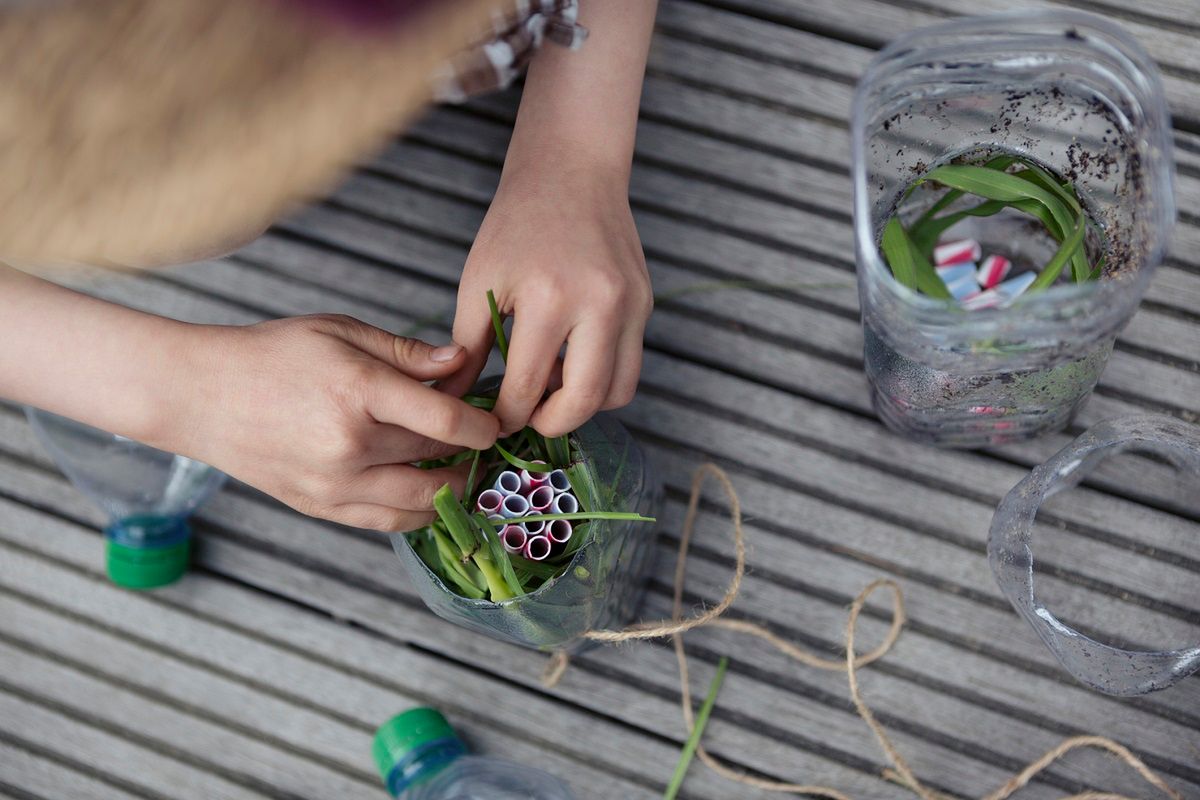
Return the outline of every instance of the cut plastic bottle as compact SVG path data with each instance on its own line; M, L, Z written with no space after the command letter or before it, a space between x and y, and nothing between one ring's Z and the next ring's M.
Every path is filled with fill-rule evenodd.
M187 517L219 488L226 476L206 464L144 445L138 442L38 409L26 408L27 417L39 440L70 481L109 516L105 528L107 573L115 584L132 589L152 589L177 581L186 572L190 555L191 534Z
M390 795L397 800L574 800L568 786L558 778L539 769L503 760L467 755L467 748L442 714L433 708L416 707L394 717L378 729L373 744L373 754L381 776Z

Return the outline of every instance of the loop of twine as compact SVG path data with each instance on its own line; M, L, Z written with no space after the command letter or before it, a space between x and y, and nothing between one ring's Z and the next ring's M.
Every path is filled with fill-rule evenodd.
M713 463L705 463L696 470L681 534L674 579L672 619L632 625L623 630L593 630L583 635L591 641L616 642L672 636L680 676L682 713L689 737L695 727L688 664L682 634L697 627L711 626L759 637L791 659L814 668L846 672L850 696L858 715L868 725L892 767L883 771L883 777L906 787L923 800L951 800L945 795L930 789L919 780L862 697L856 670L884 656L894 645L906 620L902 589L894 580L883 578L872 581L852 600L844 633L845 658L827 659L803 650L756 623L721 618L737 597L745 574L745 545L739 498L727 474ZM721 485L729 501L735 557L734 573L721 602L686 619L682 619L682 600L688 554L705 478L711 476ZM1039 757L982 800L1006 800L1070 750L1093 747L1109 752L1172 800L1183 800L1182 796L1126 747L1104 736L1085 735L1070 737ZM854 648L858 618L871 594L882 587L890 588L893 598L892 622L883 641L867 654L857 655ZM767 791L794 793L839 800L853 800L835 788L761 779L731 768L708 753L701 742L695 753L706 766L724 778ZM570 663L565 650L553 654L542 677L547 689L557 685ZM1100 791L1087 791L1067 796L1061 800L1134 800L1124 795Z

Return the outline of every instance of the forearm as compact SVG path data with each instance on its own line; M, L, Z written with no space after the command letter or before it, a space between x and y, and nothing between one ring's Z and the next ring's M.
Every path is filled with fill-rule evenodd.
M656 0L581 0L579 22L590 30L588 38L577 52L547 44L531 63L505 169L507 174L539 161L570 169L577 166L597 167L627 185L634 144L639 103L648 49L657 5Z
M173 397L186 375L186 356L192 350L190 334L196 327L102 301L0 265L0 397L49 410L124 435L164 447L163 435L172 416Z

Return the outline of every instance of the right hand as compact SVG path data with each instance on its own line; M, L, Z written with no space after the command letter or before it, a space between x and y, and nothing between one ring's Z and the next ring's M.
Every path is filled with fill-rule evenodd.
M492 446L499 432L499 419L423 383L450 375L463 366L467 353L457 345L436 348L422 341L399 337L346 316L317 315L272 321L244 327L199 327L174 385L183 389L184 397L171 406L152 443L197 458L273 496L300 512L356 527L388 531L412 530L432 521L434 493L447 482L461 493L468 468L423 470L412 462Z

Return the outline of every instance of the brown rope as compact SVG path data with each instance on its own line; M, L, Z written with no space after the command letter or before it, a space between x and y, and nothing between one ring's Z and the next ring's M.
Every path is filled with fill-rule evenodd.
M620 631L602 630L588 632L585 636L596 641L615 642L671 636L678 664L681 687L681 709L689 736L694 726L689 668L682 633L706 625L744 633L762 639L793 660L818 669L846 671L851 698L857 712L872 731L892 767L883 771L883 777L910 789L923 800L949 800L947 796L930 789L918 779L863 699L856 670L884 656L895 643L906 620L901 586L889 579L876 579L859 592L850 606L845 632L845 659L828 659L806 652L760 625L748 621L720 619L738 595L745 572L745 543L739 498L727 474L713 463L705 463L696 470L681 534L674 579L672 619L649 623L640 623ZM682 619L682 599L688 554L705 477L715 477L729 500L735 555L735 572L722 600L716 605L689 618ZM1171 800L1183 800L1182 795L1152 771L1130 750L1110 739L1099 736L1071 736L1034 761L983 800L1006 800L1046 768L1073 749L1088 747L1107 750ZM884 586L893 594L892 622L882 643L864 655L856 655L854 646L858 619L870 595ZM702 762L722 777L763 790L804 794L838 800L852 800L848 795L829 787L764 780L735 770L716 759L700 744L695 751ZM569 665L569 655L564 650L554 654L542 678L548 689L557 684ZM1134 800L1126 796L1108 792L1087 791L1062 798L1066 800Z

